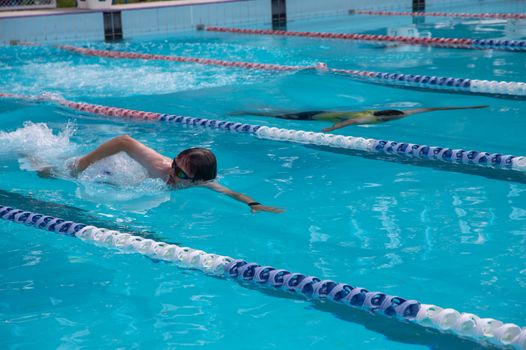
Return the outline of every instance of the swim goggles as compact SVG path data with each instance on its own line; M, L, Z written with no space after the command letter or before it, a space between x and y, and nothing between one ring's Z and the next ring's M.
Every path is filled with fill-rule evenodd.
M172 163L173 176L183 180L188 180L192 181L195 179L187 174L177 165L175 159Z

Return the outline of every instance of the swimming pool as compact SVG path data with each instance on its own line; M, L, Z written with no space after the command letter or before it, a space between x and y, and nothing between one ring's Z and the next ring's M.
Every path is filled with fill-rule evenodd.
M47 104L1 100L1 195L8 205L143 234L156 239L311 274L523 325L526 282L526 258L524 247L526 208L524 183L396 162L352 156L305 145L265 140L213 130L103 118ZM92 246L70 238L13 224L2 225L1 340L3 347L125 347L292 348L326 346L341 348L474 348L473 343L368 314L236 284L138 256ZM0 47L0 80L3 91L33 95L51 91L72 100L144 110L317 131L326 123L227 116L228 112L262 108L299 110L395 108L458 105L491 105L485 110L428 113L381 125L341 129L341 134L525 155L526 147L522 141L524 100L404 89L358 82L346 77L313 72L277 73L164 62L86 57L48 47ZM249 36L203 32L190 32L176 35L132 40L116 44L74 42L94 48L306 66L320 61L334 67L511 81L520 81L525 69L523 54L510 52L442 49L401 46L393 47L314 39ZM35 155L51 163L87 152L100 143L124 132L169 156L192 145L211 148L218 156L220 182L267 204L286 208L284 215L251 214L245 206L204 189L169 192L159 183L128 176L110 180L125 183L117 187L97 180L97 174L90 173L76 181L41 179L28 169L27 155ZM434 36L526 39L524 25L515 21L484 21L432 18L415 25L419 32L430 31ZM414 26L410 17L344 16L291 22L289 30L386 33L386 23L398 31ZM485 7L484 11L518 12L515 1Z

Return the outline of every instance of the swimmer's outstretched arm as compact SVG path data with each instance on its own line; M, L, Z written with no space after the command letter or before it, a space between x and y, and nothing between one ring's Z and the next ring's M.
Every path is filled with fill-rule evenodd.
M334 124L330 127L328 127L321 130L324 132L328 132L336 130L347 126L352 125L366 124L371 122L371 120L366 118L358 118L356 119L348 119Z
M404 112L405 116L421 113L436 111L452 110L471 109L478 109L490 107L487 105L478 105L476 106L471 106L449 107L442 107L422 108L404 110Z
M150 177L157 178L165 178L166 167L170 168L171 159L164 156L134 139L128 135L123 135L114 138L104 143L94 150L78 160L71 170L73 176L83 171L92 164L98 161L111 156L120 152L125 152L133 159L146 168Z
M236 192L229 189L221 185L216 182L210 182L212 183L207 183L203 185L205 187L215 191L226 195L236 200L248 205L253 213L261 211L266 212L281 213L285 210L280 209L280 208L262 205L257 202L251 198L241 193Z

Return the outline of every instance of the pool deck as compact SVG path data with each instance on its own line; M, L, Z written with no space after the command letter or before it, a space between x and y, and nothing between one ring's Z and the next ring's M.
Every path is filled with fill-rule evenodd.
M224 3L240 1L241 0L179 0L177 1L170 1L148 2L118 5L113 5L109 8L105 9L93 9L65 8L24 10L0 11L0 19L7 18L32 17L35 16L46 16L61 15L85 13L93 13L107 11L113 11L134 10L147 9L193 5L200 5L216 3Z

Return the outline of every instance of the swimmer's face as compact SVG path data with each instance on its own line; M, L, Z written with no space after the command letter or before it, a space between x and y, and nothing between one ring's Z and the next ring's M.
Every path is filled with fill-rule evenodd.
M194 182L194 177L193 175L185 164L178 164L177 159L174 159L172 163L170 177L169 175L168 184L176 186L187 186Z
M183 187L202 184L204 182L211 181L215 179L217 175L217 167L215 155L210 150L202 148L191 148L183 151L173 160L171 172L168 184L179 187Z

